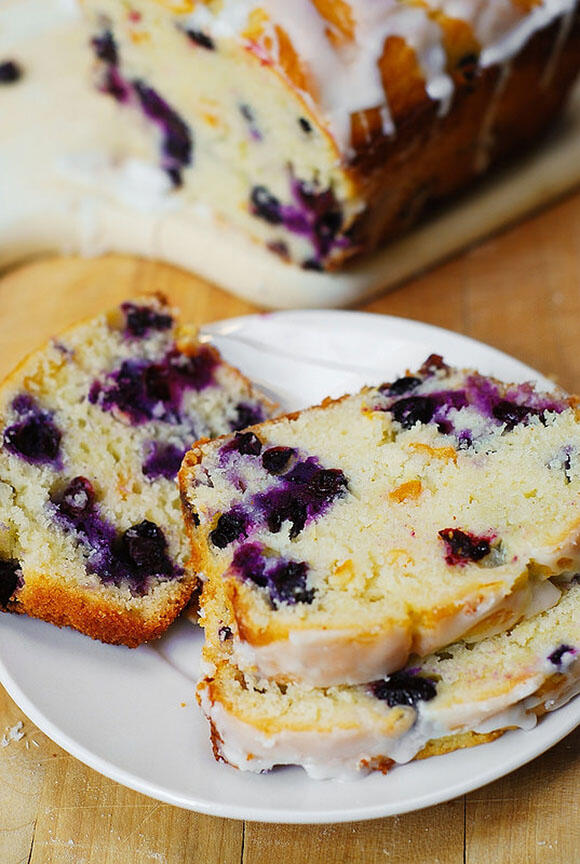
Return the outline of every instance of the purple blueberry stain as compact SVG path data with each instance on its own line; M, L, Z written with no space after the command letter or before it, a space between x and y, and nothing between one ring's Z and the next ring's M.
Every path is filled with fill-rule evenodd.
M386 678L371 682L368 686L371 693L378 699L385 702L391 707L406 705L414 707L421 701L429 701L436 697L437 691L436 682L430 678L419 675L412 670L394 672Z
M140 80L135 80L132 85L145 115L160 128L162 135L162 167L169 172L174 185L181 185L180 170L191 164L193 146L191 134L188 126L174 109L152 88Z
M56 522L65 533L72 533L85 550L85 565L90 573L95 574L103 584L127 585L133 595L141 596L147 592L153 578L174 579L183 576L183 570L172 563L167 553L167 541L161 528L149 520L144 520L121 532L100 514L93 485L87 477L78 476L72 479L64 490L51 496L52 513Z
M143 474L151 480L155 480L159 478L163 478L171 480L176 478L184 456L187 451L187 447L180 446L167 442L151 441L146 444L145 450L147 455L143 462L142 467Z
M547 657L550 663L559 668L563 666L565 662L563 658L569 654L573 657L577 652L575 648L566 644L561 644Z
M8 603L12 600L15 594L24 585L20 563L17 559L0 559L0 607L7 607Z
M143 305L139 305L129 302L121 304L121 309L125 317L125 322L124 333L127 337L144 338L150 335L151 332L162 332L171 329L173 325L173 319L171 315L166 312L161 312L151 306Z
M377 405L377 409L391 412L394 419L405 429L411 429L416 424L435 424L441 433L454 435L461 450L474 445L476 439L470 425L470 415L460 413L462 409L469 409L487 420L485 435L494 430L509 434L516 426L530 423L536 417L545 425L549 412L560 413L568 407L568 402L564 399L536 392L532 384L521 384L502 392L498 383L476 373L466 376L460 388L435 391L431 388L434 377L442 381L451 370L439 355L430 355L416 376L405 376L392 383L380 385L379 391L386 401L383 405Z
M232 562L232 569L236 576L244 582L250 582L266 592L272 608L277 609L284 605L295 605L299 603L311 604L315 596L315 589L308 587L308 565L304 562L264 556L262 547L256 543L242 545L236 552Z
M349 238L341 233L343 222L342 210L331 186L323 190L315 183L307 183L291 176L290 187L292 203L284 204L263 185L254 186L250 193L250 213L272 225L283 225L289 232L308 238L314 247L315 255L303 262L302 266L306 269L322 269L324 261L335 248L341 249L348 248L351 244Z
M107 30L96 36L90 41L97 58L102 66L99 89L121 103L131 103L139 107L144 116L161 131L161 165L176 188L182 185L182 170L193 162L193 141L190 129L174 108L154 89L140 79L126 80L119 69L120 61L118 47L112 32Z
M289 471L278 477L280 483L265 492L254 495L252 503L259 516L258 525L265 524L271 533L278 533L285 522L289 523L289 533L290 539L296 538L308 521L316 519L326 511L333 501L345 495L348 488L347 478L340 469L324 469L315 457L309 457L305 460L296 462Z
M181 423L181 408L184 395L189 390L199 392L214 383L214 372L219 363L215 352L208 346L202 345L194 355L183 354L173 348L158 362L136 358L123 361L120 367L108 375L104 381L94 381L89 391L89 402L107 411L112 411L133 425L139 425L154 420L174 425Z
M242 432L233 436L220 447L218 460L222 471L230 463L234 455L257 460L260 456L261 467L276 481L274 485L250 496L243 508L245 514L243 527L236 537L232 537L225 545L248 531L259 530L265 527L272 533L278 533L284 524L288 522L290 539L296 538L308 522L322 515L335 500L345 495L348 490L348 481L341 469L331 469L323 467L316 457L300 458L297 449L288 447L271 447L263 451L263 444L254 432ZM239 491L246 492L246 482L240 483L235 473L236 463L231 464L229 480ZM236 508L237 518L242 518L242 510Z
M471 562L478 562L490 554L491 550L490 538L476 535L460 529L453 529L444 529L438 532L440 538L444 541L445 545L446 553L445 557L446 563L452 566L457 565L464 565Z
M6 450L33 465L51 465L57 468L62 467L60 456L60 446L62 434L54 422L52 414L41 409L33 398L27 394L20 394L12 401L12 410L18 415L19 420L5 428L3 435L3 444Z

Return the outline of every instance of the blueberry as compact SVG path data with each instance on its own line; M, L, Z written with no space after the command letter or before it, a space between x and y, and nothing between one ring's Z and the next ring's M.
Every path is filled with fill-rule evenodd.
M333 498L344 493L347 486L347 480L343 472L338 469L319 469L313 476L308 485L308 489L318 498L326 500Z
M117 65L119 60L117 46L113 34L109 31L104 31L103 33L91 39L91 44L98 58L103 61L111 65Z
M233 636L231 628L227 626L221 626L218 631L218 638L220 642L224 642L230 640Z
M522 405L506 400L501 400L493 409L493 416L506 425L506 431L512 431L518 425L525 422L531 415L537 415L538 411L530 406Z
M445 529L438 532L440 537L444 540L447 548L446 562L451 565L462 564L472 561L477 562L489 554L491 550L491 547L488 539L471 534L458 529Z
M290 463L294 457L296 452L293 448L281 446L270 448L263 453L262 458L262 462L263 466L267 472L273 475L278 475L284 473L289 467Z
M252 189L250 197L251 207L252 213L270 224L274 225L281 224L283 220L281 212L281 206L279 200L269 192L267 188L263 186L257 186Z
M124 303L121 307L126 319L125 329L125 333L130 336L141 338L147 336L150 331L164 331L171 328L173 324L173 320L170 314L165 313L161 313L149 306L141 306L131 303Z
M155 403L162 402L169 402L171 398L170 376L168 368L159 364L153 364L144 369L143 374L143 381L146 397ZM133 381L132 376L130 376L127 383L132 386ZM120 376L119 381L120 385L124 383L124 379Z
M143 521L127 529L122 536L122 547L128 560L139 569L146 569L149 573L164 574L171 572L171 565L166 555L167 542L163 532L156 524L148 520Z
M406 376L400 378L389 384L382 385L380 390L390 396L401 396L416 389L422 382L420 378L412 376Z
M175 115L166 121L165 128L164 152L169 157L174 160L180 165L189 165L191 161L192 147L191 138L188 127Z
M333 239L340 229L343 221L341 212L337 210L330 210L319 217L316 222L315 228L318 240L323 244L329 240Z
M301 501L297 499L291 499L288 503L276 509L269 515L267 520L268 528L272 533L278 533L282 525L285 521L289 521L291 524L289 535L290 539L294 539L303 530L308 515L306 505Z
M94 509L95 497L94 489L90 481L86 477L80 476L73 478L62 494L57 504L59 511L71 519L76 521L84 517Z
M246 433L237 433L234 437L232 449L236 450L243 455L260 455L262 448L262 444L259 438L252 432L248 432Z
M215 44L211 37L201 31L197 30L187 29L185 32L188 38L197 45L208 50L215 50Z
M273 606L276 608L282 603L294 604L299 603L309 604L313 602L315 591L306 587L307 581L307 565L303 562L282 562L270 575L270 594Z
M176 188L180 188L183 184L182 172L181 169L173 167L166 167L165 170L166 173L170 179L173 187Z
M21 66L12 60L7 60L9 61L0 62L0 85L16 83L21 78L23 74Z
M239 538L245 530L246 524L246 520L242 514L231 511L221 515L218 520L216 527L209 534L210 541L218 548L223 549L232 542Z
M18 587L20 587L22 580L19 560L13 559L0 559L0 607L6 607Z
M298 120L300 126L302 130L306 133L311 133L312 131L312 126L308 120L304 117L300 117Z
M192 159L192 140L189 128L177 113L155 90L139 80L134 80L133 86L145 114L152 120L160 125L163 130L163 151L168 158L175 161L178 165L172 164L166 167L173 168L190 164Z
M303 270L318 272L323 272L324 268L321 262L317 259L313 258L309 258L302 262L301 266Z
M549 655L548 659L553 665L557 666L561 665L563 656L568 653L575 653L575 649L573 647L566 644L562 644Z
M59 454L61 438L61 433L52 421L50 415L38 412L30 415L24 420L6 428L4 432L3 441L4 445L8 451L30 462L41 464L55 462Z
M253 403L241 402L236 407L236 417L232 424L232 430L240 430L260 422L264 420L264 411L262 407L259 403Z
M368 686L375 697L386 702L391 707L402 705L414 706L420 701L431 701L436 695L436 685L434 681L428 678L402 671L393 673L385 679L373 682Z
M394 419L399 422L404 429L410 429L417 423L429 423L433 416L436 407L434 401L430 398L426 396L416 396L401 399L394 403L389 409L393 415Z
M101 86L102 91L112 96L117 102L122 103L127 102L130 96L130 88L120 74L116 66L109 65L108 67Z
M242 116L247 122L251 124L255 122L255 118L252 110L250 106L244 103L239 106L239 109Z

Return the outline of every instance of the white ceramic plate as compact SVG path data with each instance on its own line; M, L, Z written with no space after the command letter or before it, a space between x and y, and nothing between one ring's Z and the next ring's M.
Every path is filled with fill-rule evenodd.
M310 781L300 768L283 768L266 775L248 775L213 761L206 726L193 697L202 634L186 620L179 621L159 643L134 650L98 644L72 631L60 630L42 622L5 615L0 626L0 680L30 719L65 750L112 779L155 798L189 809L220 816L261 821L314 823L358 820L398 814L448 800L508 773L549 748L580 723L580 698L543 719L533 731L511 731L493 743L398 767L386 776L375 774L354 783ZM510 380L537 379L549 387L549 383L523 364L493 349L456 334L412 321L352 312L313 311L273 313L220 322L204 329L225 355L291 410L359 388L362 384L392 378L419 365L430 352L442 353L453 364L469 365Z

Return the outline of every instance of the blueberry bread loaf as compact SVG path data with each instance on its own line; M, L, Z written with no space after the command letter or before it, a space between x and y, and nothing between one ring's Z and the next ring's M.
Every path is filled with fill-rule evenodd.
M209 614L204 625L219 634L220 650L211 649L216 640L211 638L205 650L206 673L198 688L198 699L209 722L215 757L243 770L259 772L283 764L302 765L312 778L352 778L373 770L386 771L395 764L488 742L512 727L533 728L539 715L559 707L580 691L580 585L577 580L563 587L563 594L556 606L516 625L511 631L489 637L473 645L457 642L441 652L432 654L393 674L362 685L313 688L303 684L271 682L240 671L229 657L230 634L213 614Z
M256 426L209 443L198 442L186 456L180 474L185 520L192 540L193 560L209 581L203 600L206 609L219 604L224 624L231 630L235 664L261 676L322 686L369 681L403 667L411 653L424 655L464 636L474 640L504 629L556 601L558 594L550 578L580 571L580 427L576 402L560 392L540 393L531 384L507 385L472 371L451 369L437 356L431 356L419 371L387 384Z
M90 26L95 85L146 128L158 148L158 163L169 193L180 196L183 204L207 206L283 258L309 269L336 269L353 256L379 246L411 225L431 204L466 186L492 163L534 141L558 111L580 67L580 23L576 0L469 0L461 3L414 0L302 0L298 3L197 0L129 0L81 0Z
M68 625L102 641L133 646L160 635L189 600L198 578L185 572L187 552L182 526L176 476L184 451L200 436L215 436L271 416L273 407L238 371L224 363L216 349L197 340L194 328L178 325L175 314L159 296L126 302L116 310L69 330L19 365L0 388L0 610L29 614L62 625Z

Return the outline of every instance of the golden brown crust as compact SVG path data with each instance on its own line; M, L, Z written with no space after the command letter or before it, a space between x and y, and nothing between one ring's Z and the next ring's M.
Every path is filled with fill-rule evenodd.
M9 603L6 611L22 614L41 619L60 627L70 627L104 643L125 645L132 648L161 636L189 601L198 584L198 577L190 576L177 585L171 597L164 600L163 608L152 613L136 608L130 609L95 591L58 583L53 577L41 574L29 574L26 583L18 594L18 599Z
M534 144L557 115L580 69L580 13L579 9L549 86L542 86L542 78L553 51L561 24L560 20L536 34L513 61L503 92L499 92L502 69L496 66L483 70L473 79L463 81L459 71L450 69L457 85L451 109L445 117L437 116L437 105L423 92L420 99L416 75L401 75L401 62L388 69L385 59L382 66L385 89L390 98L397 135L393 140L384 136L379 109L364 112L364 118L355 115L352 122L355 155L346 169L353 183L355 194L367 202L366 210L347 227L353 246L335 255L324 265L329 269L340 269L348 259L377 248L406 231L438 203L477 182L486 167L478 163L478 151L481 147L483 120L493 105L495 120L489 134L488 163L493 165Z

